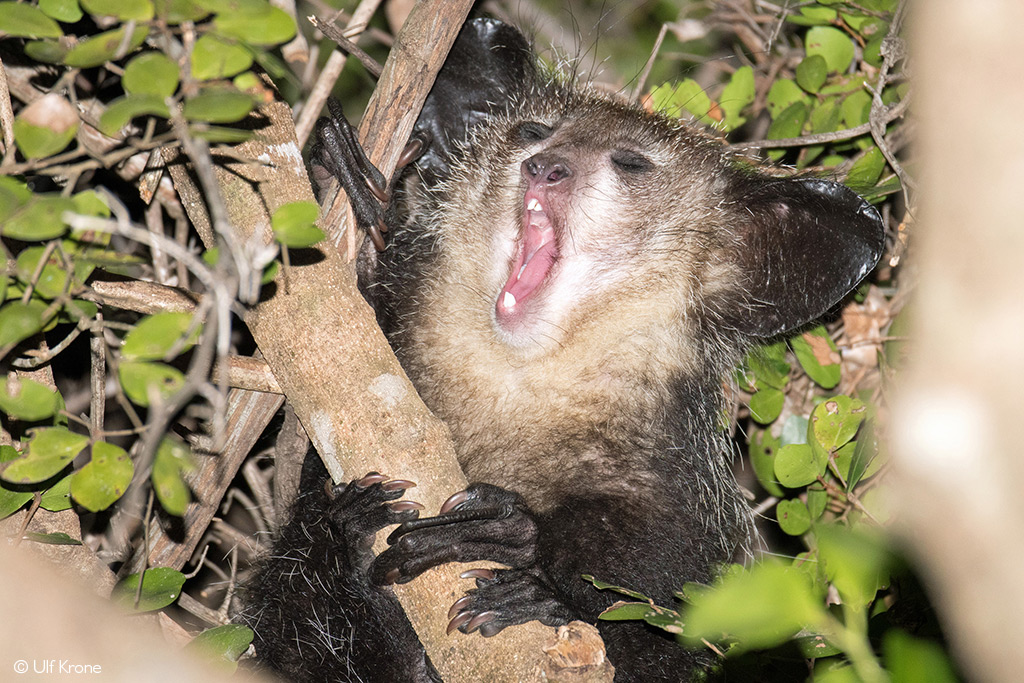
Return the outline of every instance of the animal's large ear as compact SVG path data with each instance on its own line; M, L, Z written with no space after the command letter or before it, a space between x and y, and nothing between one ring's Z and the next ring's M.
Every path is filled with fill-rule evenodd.
M770 337L799 326L823 314L857 285L874 267L881 256L884 244L884 228L878 212L857 194L840 184L813 178L779 179L743 174L731 186L731 202L735 208L737 238L735 258L745 279L743 305L722 312L726 323L746 334L759 337Z
M471 128L505 108L509 102L536 80L535 59L526 38L515 28L494 19L477 19L466 23L456 40L443 67L440 71L414 128L414 134L427 142L426 150L416 163L429 184L431 177L442 178L448 174L453 151L457 143L466 139Z

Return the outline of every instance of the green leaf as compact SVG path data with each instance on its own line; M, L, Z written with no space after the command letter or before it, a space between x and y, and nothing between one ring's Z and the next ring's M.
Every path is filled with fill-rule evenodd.
M147 52L134 57L127 65L122 80L122 84L126 91L131 94L156 96L162 100L173 95L177 88L179 81L179 69L177 64L165 55L159 52ZM204 38L200 38L198 42L202 42Z
M801 134L804 124L807 120L808 112L807 106L802 102L796 102L783 111L778 117L774 118L767 134L768 139L783 139L797 137Z
M286 246L292 248L305 248L313 245L324 239L324 233L314 225L320 210L314 202L299 201L286 204L278 208L272 215L271 222L275 239Z
M165 312L146 316L140 320L125 338L121 351L122 358L126 360L163 360L173 351L179 354L189 350L198 341L202 325L193 325L194 319L192 313L178 312Z
M91 461L71 476L71 494L76 501L92 513L106 509L122 496L131 482L134 471L134 466L125 450L107 442L100 441L93 444Z
M881 47L886 35L884 31L869 40L863 49L863 60L875 68L879 68L882 64L884 60L881 54Z
M610 590L627 596L639 601L650 602L650 598L638 592L621 586L596 579L591 575L583 573L582 578L591 583L599 590Z
M24 183L10 176L0 176L0 227L4 226L9 219L19 210L28 204L33 199L33 194Z
M37 428L29 441L27 450L23 457L11 463L0 475L4 480L14 483L29 484L42 482L56 475L82 451L89 442L88 436L73 433L62 427Z
M33 299L26 304L16 301L12 301L0 308L0 348L5 348L21 341L42 330L50 318L43 318L47 308L42 302Z
M942 646L934 642L914 637L898 629L889 629L883 637L882 646L886 668L890 675L890 683L956 683L959 679L956 675L952 665Z
M748 444L748 451L754 472L763 488L771 495L782 498L785 494L776 478L774 468L774 458L780 446L779 440L774 437L767 429L759 429L753 435Z
M811 528L811 516L807 506L801 501L797 499L780 500L776 507L776 514L779 525L784 533L794 536L801 536Z
M860 192L865 192L875 186L880 178L886 166L886 159L879 148L874 146L852 165L846 177L844 182L852 188Z
M598 619L606 621L644 620L653 610L649 603L629 602L617 602L599 614Z
M63 34L58 24L38 8L27 4L15 2L0 2L0 34L5 34L12 37L37 38L60 38Z
M799 86L793 80L787 79L778 79L772 85L766 97L766 106L772 118L776 118L792 105L799 102L806 102L807 97Z
M225 39L208 33L197 40L193 51L191 64L192 74L197 80L204 80L228 78L248 69L253 64L253 58L250 50L234 41Z
M31 41L25 44L25 53L31 58L44 63L53 64L61 64L66 56L68 49L61 41L50 39L43 40Z
M829 497L825 487L821 484L815 483L808 486L806 490L806 503L808 511L812 520L818 520L822 515L827 505Z
M809 426L808 443L821 449L827 454L833 452L851 440L866 415L866 407L862 401L843 395L839 395L827 399L813 409Z
M233 671L238 659L248 648L254 637L254 632L248 627L238 624L228 624L206 630L197 636L186 646L186 650L197 652L204 658L230 664Z
M664 84L653 89L651 93L651 97L654 109L664 113L669 116L679 116L683 110L687 111L703 124L710 125L716 122L709 115L713 106L712 102L699 84L692 79L685 79L677 84Z
M837 11L826 7L814 6L802 7L799 15L787 14L786 19L787 21L795 24L808 26L819 25L828 25L835 21L838 15Z
M826 80L828 72L828 66L824 58L819 54L807 56L796 68L796 83L805 90L811 93L817 93Z
M202 124L195 126L190 126L189 131L190 135L208 142L218 143L239 144L252 138L254 134L253 131L235 128L231 128L216 126L210 126Z
M817 476L824 474L828 461L818 456L809 444L790 444L779 449L776 455L774 465L775 475L781 484L789 488L796 488L805 486L817 480Z
M189 21L197 22L211 13L193 0L153 0L156 16L164 18L168 24L172 26Z
M291 40L296 35L296 25L291 16L281 9L267 5L264 10L256 11L222 12L217 14L213 22L215 31L226 37L238 39L252 45L271 46Z
M74 138L80 126L80 121L76 110L66 98L50 93L33 102L18 114L14 122L13 130L18 147L26 158L32 159L50 156L63 150Z
M44 492L40 498L40 507L52 512L58 512L72 508L70 488L71 474L62 478L55 484Z
M746 119L740 116L741 111L755 100L755 82L752 67L744 66L736 70L731 77L729 82L722 91L719 101L719 105L724 112L723 126L726 131L737 128L745 123Z
M96 192L92 190L84 190L73 195L71 198L74 204L75 212L85 215L106 217L110 217L110 210L104 199ZM110 239L110 235L102 234L93 234L88 242L108 244ZM73 239L80 240L84 239L76 233Z
M83 318L90 319L95 317L99 309L95 303L83 300L72 300L63 306L58 314L58 321L77 324L79 320Z
M62 402L58 392L34 380L27 378L20 378L12 373L0 390L0 409L13 418L26 421L37 421L45 419L51 416L60 409Z
M178 598L186 578L182 573L168 567L157 567L145 570L141 579L142 588L138 604L135 602L140 580L140 574L136 573L124 578L115 585L111 594L111 600L123 608L131 611L144 612L161 609L175 602Z
M45 247L38 246L25 249L18 256L16 263L16 275L21 282L26 283L34 282L36 293L42 297L50 299L55 298L63 293L68 285L70 277L57 250L51 250L45 264L39 269L40 261L47 251ZM33 281L38 269L38 276Z
M829 72L843 73L849 68L854 56L854 45L852 40L845 32L830 26L816 26L808 31L806 35L806 51L808 56L819 55L824 58Z
M269 6L268 0L194 0L195 4L203 8L209 12L220 13L253 13L257 14L266 11Z
M869 118L872 99L871 95L865 90L858 90L846 96L841 106L842 119L847 128L853 128L868 122Z
M887 35L891 23L882 18L861 14L857 14L843 13L843 20L862 37L867 40L880 39Z
M797 646L804 657L810 659L820 659L842 653L841 649L831 644L821 635L811 635L794 638L794 642Z
M27 532L24 536L25 539L44 544L53 545L82 545L82 541L70 537L67 533L61 532L45 533Z
M844 481L848 481L850 467L856 447L856 442L848 442L834 452L833 459L834 469ZM849 490L849 486L847 482L847 490Z
M64 62L67 66L86 68L102 65L106 62L119 58L137 49L144 41L150 28L145 25L137 26L129 36L127 24L116 29L102 33L83 41L73 48L65 55Z
M182 389L185 383L185 376L177 369L162 363L135 361L124 361L119 366L119 380L122 388L129 399L138 406L148 407L151 403L150 391L154 391L160 399L165 400Z
M749 404L751 416L755 421L761 424L769 424L779 417L783 407L785 396L783 392L773 387L764 387L752 395Z
M179 517L184 514L190 501L190 492L182 474L195 469L188 446L176 438L168 436L164 438L159 446L154 460L151 478L157 497L166 512Z
M153 94L128 94L111 102L107 109L100 117L99 126L100 131L110 137L114 137L133 119L140 116L153 115L169 119L170 111L163 97Z
M824 326L820 325L791 339L790 344L799 363L810 378L822 388L830 389L838 385L841 375L840 357L838 350Z
M755 566L748 571L727 575L710 591L694 596L692 604L682 613L686 625L685 634L688 640L703 638L713 641L720 641L725 633L739 641L730 653L775 646L788 640L803 628L812 627L822 622L825 614L805 574L770 561Z
M124 21L134 21L146 22L154 17L154 8L151 0L79 0L86 11L95 16L111 16Z
M809 115L809 126L811 135L839 130L840 112L838 98L830 97L815 104ZM825 144L809 145L801 149L798 163L799 167L804 167L814 161L825 149Z
M847 482L848 490L852 490L860 481L874 475L883 465L884 459L879 457L879 447L874 430L873 421L869 420L864 423L852 456Z
M786 139L800 136L808 115L807 106L801 102L796 102L790 106L771 122L767 135L767 139ZM768 155L770 159L777 160L785 155L785 150L769 150Z
M248 91L260 87L260 80L255 73L251 71L247 71L235 76L232 80L232 84L241 91ZM266 57L267 53L258 51L254 53L254 58ZM273 72L265 66L264 68L273 75ZM265 59L260 60L261 65L267 60Z
M252 97L233 88L220 86L207 88L185 102L183 109L183 114L187 119L215 123L228 123L237 121L245 117L253 109L254 102Z
M83 16L77 0L39 0L39 9L43 11L46 15L58 21L66 23L77 23Z
M805 444L807 437L807 425L809 421L808 417L797 415L791 415L784 423L779 439L780 445L797 444Z
M4 519L18 510L33 497L33 493L29 491L16 490L0 478L0 519ZM5 463L18 459L21 455L10 445L0 445L0 463Z
M878 590L887 584L890 556L882 541L880 536L869 535L863 531L855 531L837 524L815 525L814 531L817 541L819 562L823 563L826 575L838 591L843 602L855 607L864 606L873 601Z
M18 210L0 226L0 231L4 236L24 241L39 241L61 236L68 230L62 218L62 214L76 209L74 203L69 197L38 195L29 203Z
M787 348L785 342L777 342L772 344L755 347L747 356L746 363L749 370L754 376L754 384L757 388L772 387L782 390L788 385L791 367L786 358L786 352Z

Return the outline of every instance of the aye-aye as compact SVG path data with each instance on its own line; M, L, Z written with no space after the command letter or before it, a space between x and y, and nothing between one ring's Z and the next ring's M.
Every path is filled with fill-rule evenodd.
M884 231L878 212L853 192L834 182L808 177L783 177L751 167L702 132L590 88L542 74L523 36L500 21L477 20L464 27L413 131L423 151L395 183L386 214L366 190L366 164L355 163L342 121L321 122L313 172L339 175L377 243L387 247L365 263L363 288L406 371L430 409L448 424L470 488L453 496L436 518L420 519L414 505L399 500L409 483L370 475L325 492L326 473L313 454L291 519L248 589L247 621L256 629L259 658L294 680L439 680L386 583L408 581L440 563L491 559L509 568L476 572L477 587L454 607L451 628L490 636L511 625L535 619L550 625L595 619L617 596L597 590L580 575L635 589L666 605L686 581L708 582L719 564L749 552L753 528L730 471L723 429L723 377L751 344L798 327L829 310L873 268L883 249ZM679 681L705 659L636 622L597 622L620 681ZM374 557L369 542L381 527L404 522L388 550Z

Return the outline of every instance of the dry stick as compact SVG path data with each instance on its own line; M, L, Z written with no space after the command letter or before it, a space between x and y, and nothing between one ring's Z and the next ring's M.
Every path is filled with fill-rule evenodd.
M639 99L647 79L652 69L661 47L668 28L668 23L663 23L655 43L632 92L629 99L632 102L637 102Z
M6 72L2 61L0 61L0 127L2 129L4 144L4 160L14 160L14 151L15 145L13 131L13 126L14 118Z
M328 38L333 41L346 53L355 56L369 73L375 78L379 78L384 68L371 56L346 37L343 32L332 24L321 21L314 15L308 18L311 23Z
M306 100L305 105L295 123L295 129L299 149L305 146L316 120L347 60L347 55L339 49L335 49L330 55ZM344 33L350 40L354 40L365 28L382 0L362 0L353 13Z
M916 182L906 172L895 156L886 139L886 128L884 118L885 106L882 100L882 94L888 82L888 75L894 64L905 56L905 44L899 36L906 10L906 2L902 1L899 6L890 26L889 32L882 43L881 50L884 58L879 74L877 86L871 89L873 96L871 110L869 116L872 137L888 163L900 180L908 206L912 205L909 193L916 189ZM909 96L904 98L901 103L909 101Z

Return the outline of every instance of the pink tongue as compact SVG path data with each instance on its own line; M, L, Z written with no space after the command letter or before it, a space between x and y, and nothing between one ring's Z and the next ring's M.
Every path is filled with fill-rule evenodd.
M497 305L498 312L507 315L513 314L520 304L532 294L545 278L557 256L557 246L552 228L543 220L543 225L534 224L526 226L522 249L513 266L509 279L498 296ZM505 296L510 293L512 298Z

